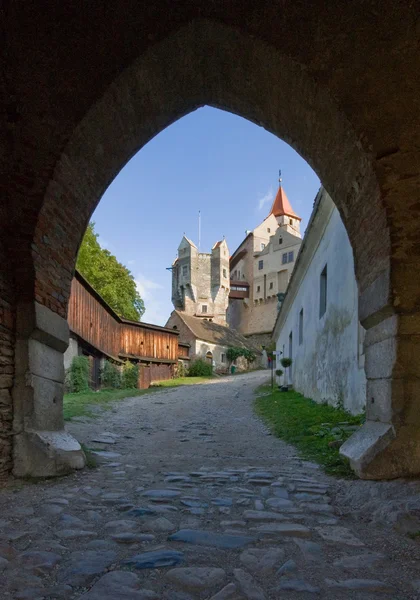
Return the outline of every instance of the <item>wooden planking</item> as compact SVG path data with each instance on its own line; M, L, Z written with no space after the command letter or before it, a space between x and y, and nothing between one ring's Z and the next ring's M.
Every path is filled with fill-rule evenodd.
M176 361L178 357L178 334L156 326L148 326L147 324L126 322L119 318L81 277L78 273L72 282L68 313L68 321L70 330L95 348L107 355L115 358L121 355L133 356L133 358L144 358Z
M190 348L188 346L180 345L179 343L178 348L178 357L182 357L187 358L189 357L189 352Z

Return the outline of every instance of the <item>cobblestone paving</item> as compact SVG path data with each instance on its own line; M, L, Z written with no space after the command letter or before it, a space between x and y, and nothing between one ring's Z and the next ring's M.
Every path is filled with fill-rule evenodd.
M13 482L0 496L0 583L3 599L166 600L256 600L307 598L341 599L374 598L410 599L419 597L420 579L417 543L384 529L355 523L337 514L330 492L333 482L314 465L298 459L293 448L274 438L252 412L253 390L267 375L260 372L197 386L173 389L123 401L116 408L93 419L86 418L70 424L69 430L89 446L98 449L99 468L80 472L62 479L35 484Z

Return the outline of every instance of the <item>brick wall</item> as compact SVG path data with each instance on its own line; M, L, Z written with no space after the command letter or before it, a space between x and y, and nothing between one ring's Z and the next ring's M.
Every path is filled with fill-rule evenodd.
M13 382L14 366L14 297L11 277L6 270L8 262L4 248L0 245L0 263L3 267L0 271L0 478L12 468L12 439L11 435L12 429L12 415L13 417L11 390Z

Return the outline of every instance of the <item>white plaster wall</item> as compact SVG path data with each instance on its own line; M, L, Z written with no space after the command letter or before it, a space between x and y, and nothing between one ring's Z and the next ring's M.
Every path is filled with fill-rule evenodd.
M69 341L69 345L67 349L64 354L64 369L67 370L71 365L72 361L75 356L78 356L78 342L76 338L70 337Z
M353 254L345 228L337 210L332 204L331 200L327 195L321 207L321 216L315 220L309 233L317 242L314 253L302 277L298 264L295 274L296 281L290 283L296 293L293 299L286 297L276 328L277 349L284 352L284 356L289 356L289 334L293 334L291 376L293 385L296 390L318 402L327 401L332 404L343 402L345 408L353 413L360 413L365 406L366 386L362 345L359 343L361 334L358 318L358 292L354 272ZM327 306L325 314L320 318L319 314L320 294L320 275L327 263ZM303 323L303 343L299 346L299 314L302 308L304 312ZM325 223L322 219L322 209L328 220L325 230L322 232ZM298 280L301 284L293 286Z
M225 362L222 362L221 357L223 352L226 356L227 347L222 346L214 344L201 340L197 339L195 342L195 356L205 359L207 352L212 352L216 370L227 369L228 366L227 357Z

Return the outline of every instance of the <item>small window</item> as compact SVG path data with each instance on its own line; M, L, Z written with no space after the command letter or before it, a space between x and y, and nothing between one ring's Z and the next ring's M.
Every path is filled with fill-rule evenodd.
M263 260L259 260L258 267L259 270L262 270L263 268Z
M287 257L288 257L287 253L283 253L282 258L282 264L286 264L287 262Z
M221 353L221 362L224 363L226 362L226 357L225 353Z
M260 292L260 288L261 290L260 286L257 286L257 292Z
M226 278L227 278L227 273L226 269L223 269L223 277Z
M176 325L174 325L173 328L173 330L177 330L178 329Z
M207 313L207 305L202 305L202 312L203 314Z
M273 288L273 282L270 282L269 287L270 290L274 289Z
M320 305L319 314L320 318L325 314L327 305L327 266L326 264L320 276Z
M279 240L279 244L281 245L283 241L283 239L280 235Z
M292 251L288 253L288 261L289 263L294 261L294 251Z
M182 268L182 275L185 275L183 276L187 275L188 271L188 266L186 265L185 264Z
M267 232L270 233L271 231L271 229L269 228L267 228Z
M303 341L303 307L300 311L299 316L299 345L302 345Z
M266 244L265 243L261 243L261 250L264 250L266 246Z

